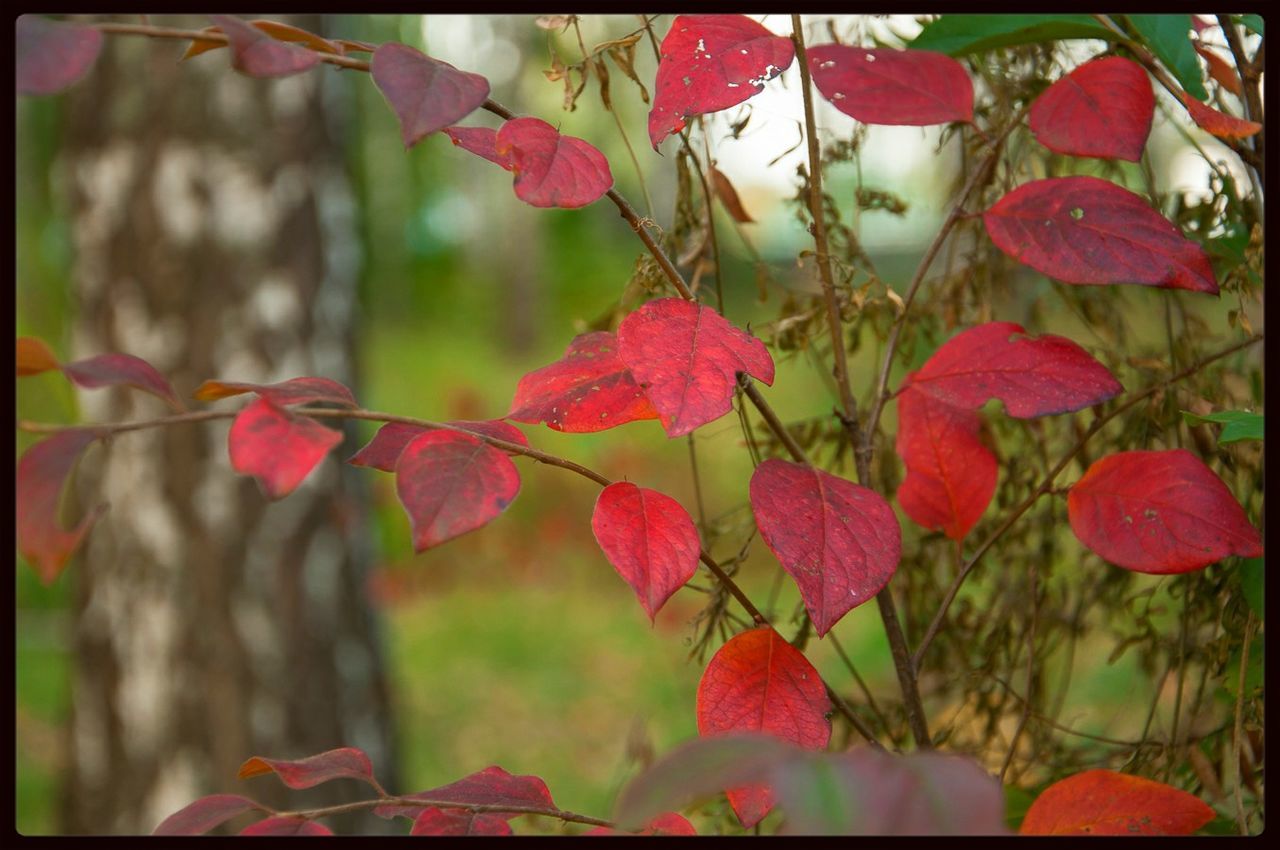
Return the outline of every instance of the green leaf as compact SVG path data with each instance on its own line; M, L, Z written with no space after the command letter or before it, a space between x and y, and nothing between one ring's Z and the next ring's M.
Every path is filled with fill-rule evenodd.
M1251 698L1264 683L1264 645L1262 641L1255 640L1251 645L1244 680L1245 698ZM1236 702L1240 681L1241 647L1236 647L1231 653L1223 674L1222 688L1229 702Z
M931 50L955 56L1021 44L1078 38L1115 39L1116 35L1088 15L980 14L947 14L927 26L909 46L915 49Z
M1005 796L1005 818L1006 826L1012 831L1016 832L1035 798L1031 791L1015 786L1005 786L1004 790Z
M1201 66L1190 39L1191 25L1189 14L1159 14L1155 15L1128 15L1127 18L1146 44L1189 94L1201 101L1207 100L1208 96L1202 81Z
M1233 15L1232 20L1244 26L1245 28L1258 35L1264 35L1263 22L1263 18L1257 14L1244 14L1240 15Z
M1243 594L1247 602L1259 618L1264 618L1264 557L1244 559L1239 566Z
M1246 440L1260 441L1264 439L1264 414L1241 411L1222 411L1200 416L1183 410L1183 416L1187 424L1194 425L1210 422L1225 425L1218 438L1219 445Z

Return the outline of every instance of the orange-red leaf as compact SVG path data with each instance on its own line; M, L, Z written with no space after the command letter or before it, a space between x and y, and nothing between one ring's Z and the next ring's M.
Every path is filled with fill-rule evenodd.
M752 510L764 541L796 583L819 638L850 610L870 600L885 586L897 568L901 553L901 530L892 508L874 491L821 470L775 458L759 464L751 479L749 491Z
M35 375L47 371L60 368L60 364L53 352L44 341L33 337L19 337L16 341L16 375L19 377Z
M1033 103L1029 116L1029 126L1039 142L1054 152L1075 156L1139 161L1152 125L1155 101L1151 84L1144 69L1131 60L1116 55L1092 60L1078 67L1045 90Z
M746 212L735 188L725 175L714 166L711 166L710 173L713 188L717 196L731 217L739 223L754 223L754 219Z
M619 354L658 412L669 437L680 437L730 411L739 372L745 372L770 386L774 378L774 363L763 343L728 322L712 308L676 297L650 301L624 318L618 330Z
M59 502L65 483L81 453L104 433L91 429L74 429L58 433L31 446L18 461L16 480L16 533L19 553L34 567L45 584L52 583L102 511L101 507L90 511L70 530L63 529L59 520Z
M436 430L415 436L402 451L395 467L397 494L411 521L415 551L420 552L485 525L502 513L519 492L520 478L514 465L505 453L472 436L452 431Z
M1194 795L1160 782L1108 770L1098 769L1076 774L1051 785L1032 803L1021 824L1020 833L1026 835L1092 834L1097 835L1190 835L1215 818L1214 810Z
M1225 114L1197 100L1184 92L1179 92L1179 96L1196 124L1206 131L1217 137L1227 139L1238 139L1253 136L1262 130L1262 124Z
M256 77L276 77L292 75L309 69L319 63L319 57L314 51L278 41L241 19L224 15L211 15L211 19L227 35L232 52L232 67L245 74Z
M442 430L394 422L382 426L371 441L346 462L355 466L370 467L393 473L403 448L417 436L432 430ZM505 441L527 446L527 438L517 428L499 420L472 421L464 420L455 420L447 423Z
M216 794L200 798L166 818L153 831L152 835L201 835L229 820L248 811L261 809L260 804L243 796L227 794Z
M480 75L462 71L445 62L432 58L409 46L398 43L386 43L377 48L372 58L371 69L373 80L399 119L404 146L409 148L428 135L444 129L479 108L489 96L490 88L488 80Z
M613 185L613 178L607 160L599 150L580 138L561 135L557 129L541 119L527 117L508 120L497 132L495 138L495 152L515 175L514 188L517 197L528 204L538 207L578 208L591 203L603 196Z
M450 802L463 806L474 805L501 805L555 809L556 805L544 781L534 775L513 775L498 766L490 766L453 783L418 793L400 796L411 799L432 801L435 805ZM429 805L417 806L397 804L387 804L375 808L375 814L387 818L399 816L416 819ZM509 820L518 813L492 813Z
M1113 183L1086 175L1036 180L1008 192L982 216L992 241L1006 254L1044 274L1067 283L1089 285L1138 284L1218 294L1218 286L1207 254L1137 195Z
M972 120L974 95L972 83L962 64L945 54L922 50L869 49L837 44L824 44L809 48L808 59L813 82L821 94L840 111L866 124L920 126Z
M593 332L575 337L562 359L527 374L520 379L507 419L531 424L544 423L554 430L572 433L600 431L633 421L658 418L657 412L618 354L617 336L607 332Z
M293 789L305 789L337 778L353 778L374 784L372 765L367 755L357 748L347 747L332 750L297 760L282 760L252 757L243 763L238 772L238 778L243 779L274 772L284 784Z
M596 539L609 561L633 589L651 620L669 597L687 582L696 572L700 553L700 542L695 524L683 507L674 499L662 493L627 482L616 482L601 490L592 517L592 528Z
M1133 451L1116 453L1095 461L1068 493L1068 517L1073 532L1083 544L1109 562L1134 571L1159 574L1178 573L1199 569L1232 555L1250 558L1264 555L1260 535L1223 481L1193 454L1183 448L1164 451Z
M827 714L833 708L820 675L804 656L771 628L766 626L746 631L732 638L713 656L704 673L697 692L696 710L699 735L706 737L735 732L764 732L804 748L821 750L829 742L831 727ZM772 807L773 793L764 786L750 786L728 791L729 801L746 829L754 826Z
M348 387L330 379L317 377L300 377L272 384L241 383L211 380L203 382L193 395L197 400L210 401L245 393L253 392L279 406L285 406L312 403L325 403L349 407L359 407Z
M15 25L16 47L16 61L15 80L17 94L49 95L60 91L74 84L87 73L101 51L103 33L92 27L54 21L38 15L26 14L18 18Z
M1197 42L1193 42L1193 48L1206 61L1210 75L1215 80L1225 89L1233 94L1240 96L1243 92L1242 82L1234 67L1214 51Z
M247 405L236 417L229 432L228 443L231 463L236 472L256 477L269 499L279 499L291 493L321 461L329 451L342 441L342 434L306 417L292 415L265 396Z
M676 17L661 44L653 104L648 120L648 134L655 150L664 138L683 129L686 117L716 112L736 105L763 91L763 83L789 67L794 58L794 46L789 38L776 36L762 25L743 15L681 15Z

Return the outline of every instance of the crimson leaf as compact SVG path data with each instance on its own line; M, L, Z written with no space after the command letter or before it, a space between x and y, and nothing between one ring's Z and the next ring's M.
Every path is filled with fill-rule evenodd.
M96 28L54 21L37 15L26 14L18 17L15 25L16 47L16 93L31 95L49 95L69 87L84 76L98 57L102 44L102 34Z
M1088 61L1057 81L1036 98L1029 113L1029 126L1039 142L1054 152L1075 156L1139 161L1152 125L1155 101L1151 84L1144 69L1131 60L1116 55Z
M434 59L407 45L396 43L386 43L377 48L372 57L371 72L374 82L395 112L400 122L404 146L409 148L430 134L444 129L479 108L488 99L490 88L488 80L483 76L458 70L448 63Z
M607 160L601 152L582 139L561 135L557 129L541 119L527 117L508 120L495 135L495 152L503 161L503 166L515 174L514 189L518 198L534 207L578 208L591 203L603 196L613 185L613 178Z
M200 835L245 812L262 808L257 802L239 795L223 794L216 794L200 798L166 818L153 831L152 835Z
M557 808L545 783L541 778L531 775L513 775L499 766L491 766L450 784L414 794L402 795L408 798L430 801L436 805L451 802L462 806L479 805L530 807L549 809ZM415 819L429 806L414 806L398 804L388 804L375 808L375 814L387 818L401 816ZM518 813L493 813L508 819L515 817Z
M289 787L295 789L305 789L338 778L355 778L376 785L370 760L366 754L357 748L347 747L332 750L297 760L282 760L253 757L245 761L239 769L238 778L244 779L273 772Z
M920 126L972 120L974 95L972 83L962 64L944 54L920 50L869 49L835 44L817 45L809 50L809 65L813 81L820 93L840 111L866 124Z
M273 816L250 825L241 831L239 835L256 836L326 836L335 834L327 827L314 821L299 817L293 817Z
M415 818L410 835L458 836L477 835L502 836L512 835L512 830L508 823L508 818L500 814L484 813L476 813L460 809L426 808Z
M667 600L695 574L699 560L700 543L696 527L685 509L674 499L659 492L627 482L616 482L603 489L597 501L592 518L592 527L595 537L611 564L633 589L651 620Z
M158 396L179 412L185 409L167 379L145 360L128 354L112 353L99 355L63 365L62 370L67 377L81 387L94 388L118 385L130 386Z
M232 467L239 473L256 477L269 499L279 499L291 493L321 461L328 452L342 441L342 433L323 426L311 418L293 415L263 396L246 406L236 417L229 432L228 443Z
M510 166L505 157L498 155L496 148L496 141L497 131L489 128L453 126L444 128L444 132L448 135L453 144L509 170Z
M401 423L394 422L383 425L371 441L347 461L354 466L370 467L393 473L399 458L406 445L419 435L435 429ZM474 421L454 420L450 424L505 441L527 446L527 438L517 428L499 420Z
M48 584L54 580L102 511L100 507L89 512L70 530L63 529L58 519L60 497L68 477L83 450L104 434L92 429L73 429L60 432L31 446L18 461L16 480L16 533L19 553L35 568L43 581Z
M895 572L901 555L901 529L891 507L874 491L815 468L771 458L758 466L750 481L750 503L763 539L796 583L819 638L826 634L845 613L870 599L883 588Z
M1044 274L1067 283L1091 285L1130 283L1218 294L1218 288L1208 256L1198 244L1183 237L1180 231L1137 195L1111 182L1088 176L1041 179L1022 185L1004 196L982 216L992 241L1006 254Z
M224 15L212 15L211 18L227 36L232 52L232 66L243 73L255 77L276 77L292 75L309 69L319 62L319 55L313 51L276 40L241 19Z

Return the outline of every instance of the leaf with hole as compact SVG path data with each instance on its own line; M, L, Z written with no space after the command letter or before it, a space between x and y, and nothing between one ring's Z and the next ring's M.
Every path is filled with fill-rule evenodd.
M676 500L662 493L627 482L615 482L602 490L592 515L592 528L595 538L611 564L633 589L651 621L667 599L688 581L696 573L701 547L696 526L687 512Z
M607 160L599 150L582 139L560 134L556 128L541 119L527 117L508 120L495 135L495 153L503 160L504 166L515 174L514 189L518 198L532 206L541 207L578 208L599 200L613 185L613 178Z
M211 19L227 35L232 53L232 67L249 76L270 78L293 75L314 67L320 61L317 52L277 40L239 18L223 15L211 15Z
M945 54L921 50L870 49L835 44L813 46L808 52L810 71L814 84L825 98L841 112L867 124L918 126L972 121L974 94L972 82L963 66Z
M485 525L503 512L519 492L520 478L515 466L505 453L472 436L452 431L434 430L415 436L402 450L395 468L397 494L411 521L415 551L420 552Z
M1052 151L1072 156L1139 161L1149 135L1154 115L1155 97L1146 71L1137 63L1123 57L1109 56L1089 61L1058 80L1035 99L1029 114L1029 125L1037 140Z
M681 436L730 412L739 372L744 372L770 386L774 378L774 363L763 343L728 322L712 308L676 297L650 301L627 316L618 327L619 354L658 412L669 437Z
M794 58L794 46L789 38L778 36L745 15L678 15L661 44L653 104L648 119L648 133L654 150L664 138L683 129L687 117L720 111L744 102L763 90L763 84L790 66Z
M30 95L49 95L62 91L80 80L91 68L101 51L103 35L96 28L51 20L38 15L25 14L18 17L15 26L16 49L15 58L15 81L17 94Z
M1112 398L1124 389L1109 370L1074 342L1064 337L1049 334L1030 336L1021 325L1009 322L989 322L959 333L937 349L924 365L903 383L950 405L973 410L995 397L1004 403L1008 415L1018 418L1031 418L1080 410Z
M994 495L998 473L996 458L980 438L981 420L976 412L947 404L909 384L897 397L898 427L895 449L906 467L907 474L895 496L906 515L916 523L931 530L940 531L953 540L963 540L985 511Z
M342 433L324 426L310 418L295 415L278 406L265 396L255 400L238 413L233 422L228 437L229 453L233 469L240 474L254 476L270 500L280 499L292 492L342 439Z
M896 570L901 556L901 530L892 508L875 491L815 468L774 458L761 462L752 476L749 489L751 507L763 539L797 585L818 637L823 637L850 609L869 601L885 586Z
M64 529L59 520L61 495L74 466L85 448L106 434L91 428L62 431L36 443L26 450L17 463L15 497L17 546L19 553L35 568L44 584L52 583L102 512L102 507L90 510L71 529Z
M764 732L806 749L822 749L829 741L832 726L826 716L833 708L820 675L800 651L791 646L772 628L765 626L740 633L721 647L709 662L697 690L696 711L699 735L706 737L739 732ZM744 827L750 829L768 813L774 801L769 787L755 784L729 789L726 795Z
M1233 555L1249 558L1264 555L1260 536L1224 482L1191 452L1181 449L1161 451L1131 451L1112 454L1094 462L1068 493L1068 517L1073 533L1084 545L1109 562L1134 571L1159 574L1180 573L1199 569Z
M407 45L392 42L379 46L374 53L371 63L371 74L374 82L396 114L400 124L403 143L408 149L432 133L443 130L481 107L488 98L490 91L489 81L481 75L462 71L445 62L433 58Z
M1022 835L1188 835L1194 833L1214 818L1214 810L1194 795L1168 785L1145 778L1102 769L1081 772L1056 782L1045 789L1029 808L1020 828Z
M530 424L543 423L554 430L570 433L579 433L600 431L634 421L658 418L657 412L618 354L617 335L606 332L592 332L575 337L562 359L527 374L520 379L507 419Z
M1179 229L1150 207L1143 198L1113 183L1086 175L1036 180L1013 189L982 215L992 242L1009 256L1048 276L1066 283L1085 285L1136 284L1217 294L1218 286L1208 257L1200 245L1184 237Z

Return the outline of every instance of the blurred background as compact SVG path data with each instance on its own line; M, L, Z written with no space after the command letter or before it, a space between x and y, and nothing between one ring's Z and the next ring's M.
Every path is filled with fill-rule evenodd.
M693 698L703 664L691 659L704 595L680 591L652 624L597 548L588 526L596 488L564 471L519 461L523 495L489 527L417 556L390 475L341 464L376 430L351 422L343 445L289 499L268 504L254 482L229 472L225 422L127 434L85 456L70 497L74 515L103 500L111 505L80 556L48 587L21 561L17 571L17 827L22 833L144 832L201 793L234 792L310 804L354 798L346 782L283 798L269 779L236 782L237 765L252 755L291 759L347 744L367 750L385 786L406 793L449 782L492 764L544 777L560 807L605 817L620 786L653 756L696 734ZM17 334L42 337L66 360L114 350L148 358L186 399L204 378L262 382L318 374L348 383L366 408L437 420L502 417L521 375L559 358L575 334L611 320L636 271L642 248L606 201L578 211L532 209L513 197L509 174L433 135L406 153L394 115L366 75L326 67L272 82L235 74L223 49L179 63L185 42L115 36L90 74L64 95L17 102ZM331 38L402 42L490 79L495 100L590 141L608 156L619 191L664 228L674 220L676 139L650 149L640 88L610 63L610 112L594 75L567 111L583 48L645 31L637 16L583 17L581 39L561 21L524 16L349 16L281 18ZM717 210L725 314L736 324L770 327L782 302L816 292L812 268L796 255L812 246L794 207L803 115L794 66L747 104L708 119L711 154L756 222L738 225ZM751 525L745 490L752 466L735 414L671 441L653 421L586 436L523 425L533 445L671 494L727 540ZM831 167L827 190L838 199L885 190L904 204L897 212L864 209L853 223L885 280L901 289L944 214L963 154L959 140L933 128L864 127L857 156ZM53 422L146 418L164 409L138 393L75 390L52 372L18 385L18 417ZM1205 188L1207 167L1195 147L1158 112L1147 161L1120 171L1167 194ZM1129 655L1076 681L1074 726L1121 734L1135 668ZM836 395L808 349L781 351L771 403L790 420L828 415ZM863 606L834 630L871 692L892 699L897 685L873 606ZM763 545L751 546L740 570L745 588L783 622L795 614L798 598ZM920 29L911 16L836 19L806 18L814 42L829 31L898 45ZM838 690L854 693L851 675L827 639L806 652ZM824 145L849 139L855 122L818 101ZM1051 284L1031 274L1028 294L998 318L1024 322ZM652 96L655 59L647 36L634 45L634 71ZM1070 333L1079 327L1071 313L1037 313L1037 330ZM855 358L855 387L869 385L874 357ZM1153 293L1125 291L1129 311L1151 310ZM152 16L153 24L200 28L202 18ZM786 16L761 17L776 34L790 32ZM462 123L497 127L497 118L479 111ZM1101 43L1078 41L1081 57L1100 51ZM696 448L700 493L690 472L691 445ZM706 265L684 269L710 287ZM671 16L656 16L651 25L661 38ZM1207 135L1196 143L1223 156ZM351 828L384 829L371 818Z

